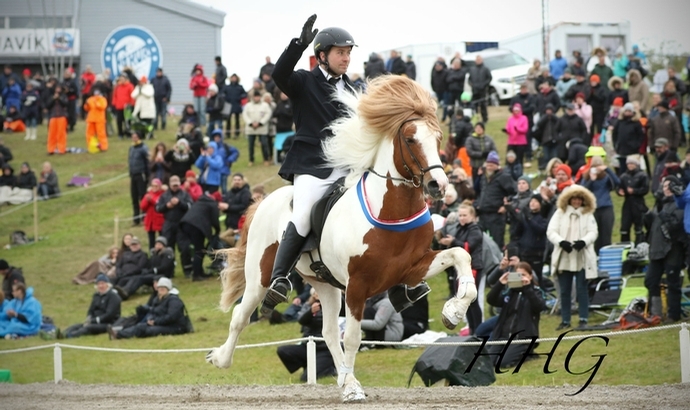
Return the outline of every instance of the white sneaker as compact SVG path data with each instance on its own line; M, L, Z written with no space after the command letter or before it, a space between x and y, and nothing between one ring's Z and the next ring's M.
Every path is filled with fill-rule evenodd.
M31 131L31 140L36 140L37 138L37 128L32 128Z
M27 141L31 139L31 133L29 128L28 130L27 128L26 133L24 140Z

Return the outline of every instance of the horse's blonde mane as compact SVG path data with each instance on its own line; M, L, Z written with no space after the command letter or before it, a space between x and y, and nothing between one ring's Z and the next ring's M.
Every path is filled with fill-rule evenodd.
M340 97L348 110L347 115L333 122L330 127L334 135L323 143L326 160L329 166L350 170L349 182L355 180L368 169L374 165L379 144L385 139L391 140L396 137L403 122L408 119L418 117L425 121L430 130L438 132L439 138L442 133L436 115L436 103L428 92L416 82L400 76L386 75L370 80L367 84L367 94L358 93L354 95L347 93Z

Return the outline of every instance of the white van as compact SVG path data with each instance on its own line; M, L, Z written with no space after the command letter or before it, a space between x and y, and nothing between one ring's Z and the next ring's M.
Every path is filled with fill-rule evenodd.
M529 61L517 54L509 50L492 48L473 53L465 53L462 57L464 67L474 67L476 56L481 55L485 66L491 71L492 79L489 89L489 104L497 106L501 103L507 103L513 96L519 92L520 84L526 81L527 76L527 72L532 65ZM469 88L466 84L466 88L469 92Z

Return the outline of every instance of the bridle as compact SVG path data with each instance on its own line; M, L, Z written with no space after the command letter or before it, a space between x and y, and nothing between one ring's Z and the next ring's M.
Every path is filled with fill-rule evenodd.
M424 175L435 168L443 169L442 165L434 165L424 168L421 165L419 161L413 152L410 145L407 140L403 135L402 130L406 123L424 119L420 117L416 117L405 120L400 126L398 132L398 137L400 140L399 146L401 158L403 162L403 166L409 175L410 179L400 178L379 174L372 168L369 169L370 172L379 177L389 180L398 181L410 184L414 187L417 188L421 187ZM420 170L418 174L413 173L404 158L403 151L403 141L407 150L418 169Z

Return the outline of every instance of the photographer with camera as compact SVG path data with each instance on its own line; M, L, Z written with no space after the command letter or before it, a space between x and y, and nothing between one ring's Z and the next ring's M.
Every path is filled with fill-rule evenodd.
M516 270L504 273L496 284L492 287L487 296L487 300L490 305L502 309L497 317L495 327L491 333L490 340L506 340L517 333L516 339L539 337L539 330L540 312L545 309L545 303L541 292L536 284L531 266L525 262L518 262ZM521 359L527 352L531 344L515 344L511 343L508 347L499 364L503 368L515 366ZM500 358L499 353L506 347L503 345L490 345L487 352L495 355L497 362ZM535 344L532 350L539 345Z

